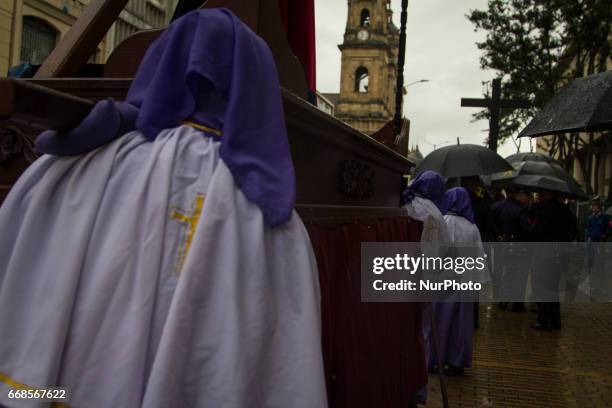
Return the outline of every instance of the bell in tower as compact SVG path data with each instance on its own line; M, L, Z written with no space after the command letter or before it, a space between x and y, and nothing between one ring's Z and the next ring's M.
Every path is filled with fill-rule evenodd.
M399 31L392 21L392 13L389 0L348 0L348 18L343 43L338 46L342 54L340 92L335 116L368 135L376 132L393 117L397 71L397 56L399 44Z

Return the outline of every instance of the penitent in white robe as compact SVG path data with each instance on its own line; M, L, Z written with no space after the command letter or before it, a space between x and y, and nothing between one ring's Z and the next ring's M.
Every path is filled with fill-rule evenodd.
M423 222L423 229L421 237L421 251L428 256L442 256L449 244L449 240L446 223L444 217L437 206L430 200L416 195L411 202L405 205L408 215L412 218ZM433 342L431 328L431 303L425 303L423 307L422 322L422 333L424 348L424 354L427 358L432 353L433 347ZM417 397L424 405L427 397L427 388L425 385L418 393ZM430 363L426 361L426 365Z
M421 237L421 248L424 253L429 256L438 256L444 248L449 245L449 240L446 223L442 214L436 205L430 200L419 196L415 196L412 201L404 206L409 216L414 219L423 222L423 229Z
M448 229L448 233L450 241L450 245L453 246L457 256L462 257L471 257L476 258L485 256L480 234L478 229L475 225L465 218L448 212L444 217ZM465 280L471 280L475 282L490 282L490 277L488 267L479 271L475 270L463 274L462 277Z
M454 293L443 302L436 302L432 304L434 314L439 347L440 359L443 365L450 365L456 367L471 367L473 347L474 315L473 302L465 302L459 293ZM451 244L457 257L484 257L484 252L479 231L475 225L462 216L447 213L444 218L448 226L448 232ZM461 277L463 281L485 282L489 281L487 267L481 271L473 271L465 272ZM437 358L431 353L429 359L430 366L437 365Z
M321 350L320 294L316 264L307 233L297 213L284 225L270 230L264 223L261 211L235 187L231 173L218 155L218 143L187 126L163 131L154 142L148 142L137 131L128 134L103 147L78 157L42 156L22 175L0 210L0 404L12 407L39 406L32 400L8 400L9 384L34 387L67 386L72 407L120 408L153 407L326 407L326 396Z

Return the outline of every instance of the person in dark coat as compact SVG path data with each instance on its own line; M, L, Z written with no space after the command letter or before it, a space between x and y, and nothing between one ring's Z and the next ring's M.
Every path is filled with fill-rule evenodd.
M481 235L482 242L494 242L496 239L496 230L492 210L492 200L487 191L485 186L479 177L466 177L461 179L461 185L468 190L475 218L475 223Z
M481 240L483 243L496 241L495 225L491 208L492 200L487 191L486 187L478 175L471 177L461 177L461 186L468 190L475 219L475 224L481 236ZM474 327L479 328L479 302L474 302Z
M602 211L602 202L598 199L594 199L591 203L591 213L588 218L586 228L586 233L587 241L592 242L605 242L607 238L612 232L610 224L611 220L611 216Z
M577 218L561 200L553 192L541 191L538 202L531 207L527 216L532 242L570 242L575 240L577 236ZM546 253L536 261L534 276L534 285L538 290L543 291L551 298L546 302L539 302L537 323L531 326L533 329L548 331L561 329L561 322L559 296L559 283L561 275L567 268L569 261L566 254L560 253L554 255Z
M521 219L531 203L530 194L522 190L508 190L506 198L495 203L492 207L493 218L495 225L498 241L507 242L525 242L529 240L528 232L521 226Z
M507 189L507 198L495 203L492 208L498 242L507 243L498 246L498 250L503 251L499 258L504 261L496 266L496 292L500 298L510 298L517 299L512 305L512 311L519 312L525 312L523 301L518 299L524 299L528 275L531 264L531 254L526 244L529 240L528 232L523 228L521 220L525 215L530 204L530 194L524 191ZM508 303L503 301L498 304L501 309L506 309ZM514 262L507 262L512 258ZM524 243L514 245L511 243Z

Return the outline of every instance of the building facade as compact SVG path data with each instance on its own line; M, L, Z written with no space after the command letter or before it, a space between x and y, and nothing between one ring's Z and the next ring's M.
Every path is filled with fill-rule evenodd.
M0 76L7 76L8 69L25 61L35 65L42 63L62 37L66 34L91 0L0 0ZM164 26L170 18L177 0L130 0L97 49L90 59L91 63L104 63L114 48L123 40L136 31Z
M327 94L320 93L319 91L316 91L316 104L317 108L326 113L334 117L335 111L335 105L333 93L331 99L326 96Z
M612 203L612 131L603 132L585 133L538 137L536 144L538 152L552 156L561 161L573 177L582 185L586 192ZM559 148L560 143L565 145L562 152ZM566 154L569 145L572 151Z
M366 134L371 134L377 131L392 118L395 110L395 93L397 74L397 59L399 44L399 29L393 24L390 0L348 0L348 16L343 43L338 46L342 53L340 90L335 108L335 116Z

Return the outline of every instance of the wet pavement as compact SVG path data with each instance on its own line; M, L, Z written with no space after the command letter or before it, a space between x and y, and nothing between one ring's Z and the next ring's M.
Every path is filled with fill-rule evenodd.
M473 367L466 370L463 377L449 377L448 383L449 407L456 407L612 407L612 304L583 304L561 304L563 330L554 332L542 332L531 329L529 325L535 321L535 312L518 313L500 310L490 305L481 305L481 327L476 330ZM438 375L430 374L428 407L442 407Z

